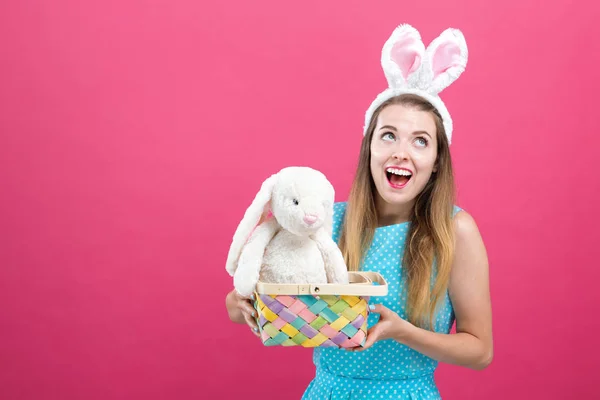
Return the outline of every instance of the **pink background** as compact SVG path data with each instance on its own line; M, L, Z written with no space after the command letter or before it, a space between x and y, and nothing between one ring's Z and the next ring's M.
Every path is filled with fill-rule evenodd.
M598 374L598 235L600 184L592 159L598 154L598 67L600 60L598 9L592 2L508 0L494 4L473 0L449 2L345 1L264 2L132 1L82 2L78 0L5 2L0 8L0 224L0 399L193 399L226 398L262 399L272 390L284 399L298 399L314 373L310 350L301 348L264 348L245 326L229 323L223 300L232 283L223 266L234 229L265 177L286 165L309 165L325 172L337 189L337 200L345 200L357 160L364 110L385 84L379 62L381 47L397 23L409 22L420 30L427 44L449 25L463 30L471 53L466 73L443 94L455 121L453 151L461 205L477 219L489 252L494 315L495 359L487 370L479 372L441 364L436 376L444 399L593 398Z

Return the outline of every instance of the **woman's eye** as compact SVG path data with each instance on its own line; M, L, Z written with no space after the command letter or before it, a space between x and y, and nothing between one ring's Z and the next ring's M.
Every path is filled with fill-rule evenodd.
M427 146L428 142L424 137L419 137L415 139L418 145L423 147Z
M384 140L394 140L395 138L394 134L390 132L386 132L380 137Z

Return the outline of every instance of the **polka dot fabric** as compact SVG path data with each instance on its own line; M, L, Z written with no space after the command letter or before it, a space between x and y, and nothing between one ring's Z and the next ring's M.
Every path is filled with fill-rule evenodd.
M313 353L313 361L316 367L316 374L303 395L302 400L315 400L338 399L348 400L371 399L423 399L432 400L441 398L434 380L434 373L438 362L391 339L376 342L371 348L361 352L352 352L335 348L314 348ZM363 270L379 272L388 281L389 290L387 296L372 296L370 304L380 303L392 310L402 317L406 319L406 297L404 293L405 283L401 273L401 259L410 222L377 228L370 248L363 263ZM435 328L437 332L449 333L454 320L454 314L447 292L435 318ZM333 238L337 243L345 211L346 203L336 203L334 207ZM367 323L369 328L379 320L379 314L371 313ZM461 208L455 207L454 213L458 212Z

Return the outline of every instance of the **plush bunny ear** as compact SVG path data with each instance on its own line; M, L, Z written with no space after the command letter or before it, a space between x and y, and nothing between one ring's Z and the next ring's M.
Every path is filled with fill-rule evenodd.
M237 263L243 247L249 237L261 218L269 209L269 205L274 187L278 179L278 175L273 175L264 181L259 191L251 204L246 211L243 218L239 224L236 230L230 247L226 264L226 269L229 274L233 276L237 267Z
M426 50L419 33L415 28L407 24L402 24L395 29L384 45L382 50L381 61L382 67L390 88L397 88L404 87L418 79L418 72L422 65Z
M438 94L455 81L464 71L466 67L468 58L468 50L466 41L461 31L451 28L444 31L441 35L432 41L426 52L428 68L432 76L432 81L428 91L433 94Z

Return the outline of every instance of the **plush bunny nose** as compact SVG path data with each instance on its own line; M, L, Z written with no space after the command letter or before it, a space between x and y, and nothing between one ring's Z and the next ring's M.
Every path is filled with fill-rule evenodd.
M315 215L310 214L306 214L304 217L304 222L309 225L311 225L317 221L318 217Z

